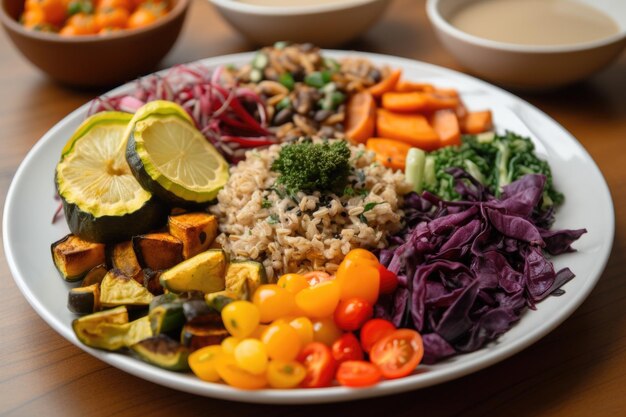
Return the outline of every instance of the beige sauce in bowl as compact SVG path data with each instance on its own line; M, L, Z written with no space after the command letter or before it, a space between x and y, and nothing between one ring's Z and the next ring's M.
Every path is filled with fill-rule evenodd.
M598 9L574 0L482 0L468 4L453 14L449 21L455 27L469 34L496 41L526 45L563 45L584 43L606 38L620 32L620 28L613 18Z
M346 2L348 0L238 0L239 2L244 3L261 6L282 7L307 6L321 5L325 4Z

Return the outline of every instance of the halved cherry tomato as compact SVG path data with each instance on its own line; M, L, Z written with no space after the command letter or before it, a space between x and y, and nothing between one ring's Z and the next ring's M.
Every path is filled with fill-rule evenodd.
M390 322L386 320L377 318L367 321L362 327L360 333L361 345L364 351L369 353L376 342L390 334L396 330L395 326Z
M203 380L211 382L217 382L220 378L217 372L216 367L219 358L223 353L221 345L210 345L197 350L191 353L188 358L188 363L194 374Z
M219 376L228 384L235 387L243 389L260 389L266 386L268 382L265 373L257 375L253 374L242 369L238 366L233 356L228 354L220 356L217 360L216 369Z
M373 305L365 299L359 298L350 298L345 300L341 300L337 306L334 313L334 319L337 326L343 330L350 331L355 331L361 328L363 324L373 316Z
M293 388L300 384L306 375L306 368L298 362L294 361L288 361L274 360L269 363L267 374L267 378L270 386L274 388Z
M336 374L336 379L341 385L351 387L364 387L373 385L379 382L382 377L381 371L372 363L360 360L358 361L346 361L340 364Z
M398 285L398 279L397 275L390 271L383 265L379 264L378 267L380 278L380 294L390 294L394 292Z
M333 276L323 271L311 271L302 275L306 280L309 286L313 286L320 283L334 279Z
M359 341L353 333L346 333L333 343L331 350L332 350L333 357L337 363L348 361L358 361L364 359L364 354L359 342Z
M371 362L378 366L382 374L386 378L391 379L400 378L408 375L415 369L422 359L424 351L423 346L422 339L418 332L408 329L399 329L388 335L374 344L370 353L370 358Z
M300 386L306 388L317 388L329 386L333 380L335 365L330 348L323 344L318 342L312 342L304 347L298 356L297 360L305 366L306 370L306 375Z
M298 331L287 322L281 321L276 321L267 327L260 340L264 343L268 355L271 359L276 360L290 361L295 359L303 345L299 335Z

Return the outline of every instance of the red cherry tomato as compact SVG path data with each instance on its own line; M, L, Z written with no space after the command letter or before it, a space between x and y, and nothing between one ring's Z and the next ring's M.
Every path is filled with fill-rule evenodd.
M376 366L369 362L365 361L347 361L340 364L336 376L337 381L343 386L354 387L364 387L373 385L379 382L382 376L381 371Z
M311 271L301 275L306 279L307 283L308 281L309 286L313 286L322 282L328 281L334 279L334 277L323 271Z
M360 333L361 345L364 351L369 353L376 342L388 335L392 333L396 330L395 326L387 320L377 318L367 321L362 327Z
M305 366L306 370L306 375L300 386L304 388L317 388L329 386L333 379L335 368L335 363L330 348L319 342L311 342L304 347L298 356L297 360Z
M373 305L365 299L357 298L350 298L345 300L341 300L337 306L334 313L334 320L338 327L347 331L355 331L361 328L363 324L373 316Z
M377 365L384 377L390 379L400 378L408 375L415 369L422 359L424 351L423 346L422 339L418 332L408 329L399 329L375 343L370 352L370 359L373 364Z
M359 361L364 359L364 354L359 342L355 335L351 333L346 333L333 343L332 348L331 348L333 357L337 363L348 361Z
M384 266L379 264L378 267L380 278L380 286L379 290L381 294L390 294L394 292L398 285L398 279L397 275L390 271Z

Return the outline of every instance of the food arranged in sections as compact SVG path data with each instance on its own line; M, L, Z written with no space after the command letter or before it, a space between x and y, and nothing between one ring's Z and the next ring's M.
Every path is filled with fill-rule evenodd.
M494 133L489 109L467 109L458 91L402 78L400 69L378 68L363 58L329 59L315 46L280 43L260 50L249 65L209 70L200 66L177 67L164 76L141 79L133 93L96 99L88 117L67 142L56 169L55 181L70 234L52 244L52 258L62 278L71 284L67 307L79 316L72 325L78 339L88 347L128 352L144 361L171 371L191 371L204 381L225 383L238 388L320 388L336 384L360 388L412 374L420 363L435 363L456 354L474 351L497 339L543 298L563 293L560 287L575 276L568 268L556 271L547 256L568 252L585 230L551 230L555 211L564 198L554 186L549 165L535 154L532 142L511 132Z

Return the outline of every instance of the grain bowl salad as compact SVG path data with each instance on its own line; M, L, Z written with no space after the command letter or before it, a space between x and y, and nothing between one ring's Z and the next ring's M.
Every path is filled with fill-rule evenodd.
M52 260L68 287L67 307L77 316L71 323L77 339L88 347L129 354L147 363L175 372L191 372L204 381L245 389L302 389L334 386L363 387L429 370L426 365L489 346L546 297L563 294L561 287L575 275L567 268L555 270L550 257L575 250L571 246L586 230L555 230L551 228L564 197L556 188L549 164L537 155L532 141L513 132L500 132L493 126L491 110L467 108L461 91L404 77L401 69L375 65L357 56L334 60L314 45L280 43L260 49L246 65L211 67L193 63L138 80L133 91L94 99L88 116L63 147L54 177L62 211L70 233L51 244Z

